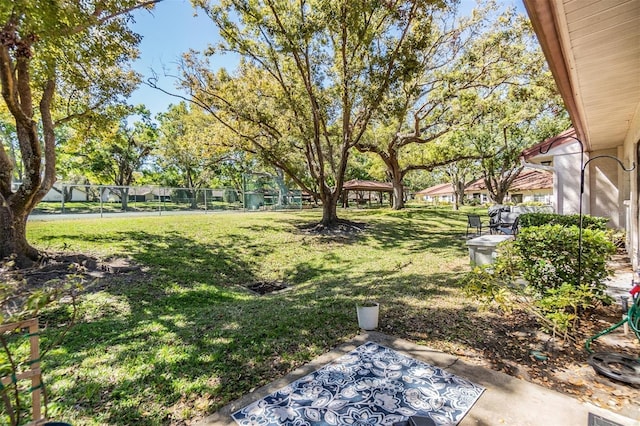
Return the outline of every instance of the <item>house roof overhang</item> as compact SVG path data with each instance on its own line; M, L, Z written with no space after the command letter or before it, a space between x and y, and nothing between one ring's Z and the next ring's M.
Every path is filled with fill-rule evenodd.
M577 139L577 135L575 129L571 128L556 136L552 137L521 152L521 158L526 161L539 156L543 156L553 148L555 148L572 143L576 143Z
M530 191L544 189L553 189L553 177L552 173L545 171L529 170L527 171L522 171L513 181L509 188L509 192L512 193L518 191ZM465 189L465 193L469 193L486 190L487 188L483 178L480 178Z
M524 0L526 9L575 129L576 135L583 143L586 151L612 148L623 144L634 122L640 120L640 1L634 0Z

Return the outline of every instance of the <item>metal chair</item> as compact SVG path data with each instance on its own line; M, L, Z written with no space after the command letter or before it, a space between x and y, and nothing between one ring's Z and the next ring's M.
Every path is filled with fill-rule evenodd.
M483 224L481 220L479 215L473 214L469 214L467 215L468 219L467 225L466 236L468 237L470 228L475 228L478 235L482 235L482 228Z
M489 228L490 234L498 233L499 229L504 221L502 218L504 216L508 216L511 207L498 204L492 206L488 208L489 222Z
M508 226L502 226L497 228L498 231L504 234L509 235L516 235L518 231L519 221L519 216L518 216L514 219L513 223Z

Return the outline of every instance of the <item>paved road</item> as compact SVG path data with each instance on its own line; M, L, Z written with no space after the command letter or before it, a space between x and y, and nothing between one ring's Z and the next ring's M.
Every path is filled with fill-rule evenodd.
M27 220L31 221L68 220L79 219L111 218L128 217L162 216L191 215L217 214L224 213L243 213L246 211L240 210L201 210L199 211L156 211L134 212L119 212L115 213L111 212L107 213L85 213L63 214L59 213L49 214L31 214Z

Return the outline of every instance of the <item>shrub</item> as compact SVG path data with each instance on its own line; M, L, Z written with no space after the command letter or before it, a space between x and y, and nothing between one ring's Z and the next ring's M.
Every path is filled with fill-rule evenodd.
M576 226L566 227L559 225L546 225L537 227L523 228L514 244L521 257L523 277L528 281L529 285L542 295L551 289L555 289L567 282L576 287L581 283L590 286L593 290L594 297L601 299L607 286L602 282L611 274L607 267L607 261L615 251L615 247L607 237L606 232L590 229L583 229L582 236L582 252L580 270L580 279L578 279L578 258L579 230Z
M566 227L573 226L579 227L580 223L580 215L562 215L554 213L525 213L520 216L519 224L521 228L548 225L561 225ZM597 229L602 231L606 230L607 218L584 215L582 217L582 225L583 229Z
M609 229L605 232L607 232L607 236L614 246L618 248L624 248L626 243L626 231L622 229Z
M580 272L580 280L578 280L578 251L579 229L575 226L566 227L559 225L545 225L521 229L516 240L503 242L498 247L495 264L477 267L464 278L466 282L465 291L469 296L486 303L496 302L504 311L510 311L515 305L523 308L538 317L546 328L566 333L575 325L583 310L599 303L609 303L610 299L605 292L606 286L603 281L610 274L607 263L615 248L604 231L584 228L582 238L582 252Z

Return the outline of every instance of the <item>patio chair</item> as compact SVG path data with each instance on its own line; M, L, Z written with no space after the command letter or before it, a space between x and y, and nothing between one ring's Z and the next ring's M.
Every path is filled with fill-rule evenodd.
M468 237L470 228L475 228L478 235L482 235L482 228L483 224L481 220L479 215L473 214L469 214L467 215L468 219L467 225L466 236Z
M498 204L492 206L488 208L489 222L489 226L490 234L498 233L502 222L504 222L501 218L506 215L510 212L510 207Z
M497 228L498 231L506 235L516 235L518 231L519 221L519 216L516 216L513 222L513 223L508 226L501 226Z

